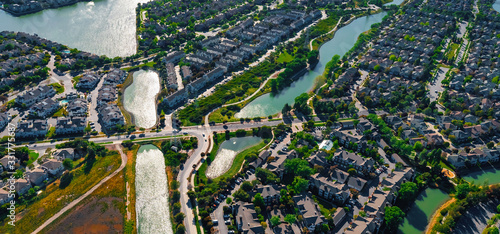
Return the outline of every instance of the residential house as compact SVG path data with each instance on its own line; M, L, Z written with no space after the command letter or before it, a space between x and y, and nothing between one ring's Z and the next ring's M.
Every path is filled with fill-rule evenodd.
M288 160L299 157L295 150L292 150L285 155L281 155L275 158L275 160L269 163L268 162L267 169L274 173L281 179L285 172L284 164L286 160Z
M3 130L8 124L10 120L10 118L9 114L5 113L0 113L0 130Z
M342 150L336 151L333 157L333 162L338 165L345 169L354 168L359 173L368 173L373 171L374 162L372 158L367 159L360 156L354 153L352 153Z
M43 181L47 179L48 177L48 173L43 169L39 167L25 173L25 176L28 181L33 185L31 186L38 186L42 185Z
M53 100L49 98L37 103L30 108L29 111L29 115L42 118L46 118L50 116L56 112L59 108L59 102Z
M280 191L284 188L277 185L273 184L271 185L257 185L256 190L255 188L255 193L260 193L263 198L266 205L276 204L279 203L280 196L281 198Z
M41 164L41 168L45 169L50 175L56 175L64 171L64 167L61 161L59 161L55 159L48 159L48 160Z
M362 191L367 182L367 181L361 178L353 176L350 176L348 180L347 184L349 188L356 189L358 191Z
M68 104L66 108L69 117L86 116L87 116L88 108L88 102L84 99L80 98L76 98L76 99L71 100Z
M341 183L333 180L332 179L320 174L321 173L316 173L310 177L309 184L309 188L316 193L317 191L318 196L325 198L326 200L333 201L340 205L344 204L350 196L350 192L346 184Z
M124 125L125 121L123 116L120 110L116 104L103 104L98 110L99 115L101 123L102 126L108 129L112 129L113 128L117 126L115 125Z
M94 89L97 85L100 79L100 76L96 74L92 74L88 73L86 74L85 74L79 79L77 85L76 83L76 88L81 89Z
M303 218L303 223L305 227L307 227L310 232L315 232L316 228L320 228L322 224L326 223L326 219L321 213L318 205L317 205L309 194L303 194L305 193L292 197L297 207L299 212Z
M241 201L237 201L232 207L235 220L236 226L241 233L245 233L249 234L256 233L264 233L264 229L260 223L258 218L258 214L256 213L254 205L251 203L246 203Z
M37 102L47 98L53 97L56 93L56 92L52 86L38 86L38 87L32 90L26 92L25 94L17 96L16 101L18 104L27 106L28 107L36 103Z
M8 171L13 171L19 167L19 160L15 157L12 154L11 156L7 155L0 158L0 163L3 167L2 172L3 170Z
M23 121L19 122L17 127L15 133L16 138L44 138L47 133L48 129L47 120L26 120L28 121Z
M21 196L28 192L31 187L30 183L25 179L24 178L20 178L16 180L14 184L16 193L20 196Z
M2 205L9 202L15 198L11 195L9 194L11 193L3 188L1 188L0 191L0 205Z
M53 158L58 159L56 160L62 161L67 158L73 160L75 159L75 153L73 148L62 148L64 149L59 149L57 150L52 154Z
M85 117L76 117L72 118L60 118L57 120L56 129L55 133L58 135L75 134L83 134L86 126L87 128L87 121Z

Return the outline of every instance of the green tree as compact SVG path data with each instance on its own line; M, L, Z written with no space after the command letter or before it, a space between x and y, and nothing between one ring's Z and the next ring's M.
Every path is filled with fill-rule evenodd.
M492 141L489 142L486 144L489 149L492 149L494 146L494 142L490 142Z
M297 220L295 216L296 215L291 214L287 214L284 219L284 221L290 224L290 225L294 224Z
M257 193L254 197L253 202L255 206L264 207L265 205L264 200L260 193Z
M240 189L237 190L233 195L234 198L242 201L249 201L250 197L249 194L240 188Z
M351 175L351 176L357 174L357 173L356 169L352 168L350 168L350 170L349 168L347 172Z
M297 158L289 160L286 160L284 165L286 172L297 176L302 176L300 177L306 178L311 175L314 171L309 165L308 161L304 159Z
M280 217L278 216L272 216L270 220L271 225L274 227L274 226L278 226L281 222Z
M63 165L66 170L72 170L73 168L73 164L71 159L67 158L63 160Z
M465 198L470 191L470 187L468 183L461 183L463 184L459 184L456 188L456 196L458 199L462 199Z
M247 181L244 181L241 186L242 189L247 192L251 191L253 188L253 184L252 186L251 182Z
M398 193L398 197L401 201L406 202L408 203L413 201L415 198L418 192L418 188L415 182L406 182L402 184L400 189Z
M405 216L405 214L399 207L395 206L386 206L385 209L385 216L384 218L386 226L390 234L396 231L399 225L403 220Z
M292 184L293 188L297 193L301 193L307 190L308 186L308 180L304 179L300 177L295 177L293 182Z

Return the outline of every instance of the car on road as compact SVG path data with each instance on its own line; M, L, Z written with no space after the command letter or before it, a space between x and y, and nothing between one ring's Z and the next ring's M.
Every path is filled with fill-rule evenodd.
M225 223L226 225L230 225L231 224L231 220L226 220Z
M227 214L223 216L225 218L223 219L227 219L226 220L230 218L231 217Z
M144 132L143 134L140 134L139 137L145 137L145 136Z
M196 164L195 164L191 167L196 168Z

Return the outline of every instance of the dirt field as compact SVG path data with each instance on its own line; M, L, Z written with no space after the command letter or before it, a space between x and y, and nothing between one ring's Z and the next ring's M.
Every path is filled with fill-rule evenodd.
M61 221L52 229L47 231L47 233L123 233L123 216L120 211L116 206L116 202L123 202L123 199L106 197L108 198L94 198L88 203L84 205L80 205Z
M123 173L119 173L104 184L90 196L84 200L76 207L42 231L42 233L117 233L124 233L125 195L125 182Z

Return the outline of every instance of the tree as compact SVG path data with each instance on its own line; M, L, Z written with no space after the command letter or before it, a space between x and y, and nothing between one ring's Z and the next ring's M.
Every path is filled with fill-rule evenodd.
M90 133L92 129L90 125L90 123L88 123L84 130L86 134Z
M284 165L286 172L297 176L302 176L300 177L306 178L312 174L313 170L309 165L308 161L303 159L298 158L294 158L296 159L287 160Z
M308 180L304 179L300 177L295 177L293 182L292 184L293 188L296 192L297 193L301 193L307 190L308 186Z
M237 190L233 195L234 198L242 201L249 201L249 194L240 188L240 189Z
M257 168L255 174L258 179L264 184L268 184L269 183L274 182L277 180L276 175L272 172L266 169L260 168L261 167Z
M494 146L494 142L490 142L492 141L489 142L486 144L489 149L492 149Z
M270 222L273 227L278 225L282 222L281 221L279 216L272 216L270 220Z
M247 192L251 191L253 188L253 184L252 186L251 182L247 181L244 181L241 186L242 189Z
M174 220L178 223L180 223L184 220L185 216L181 211L179 214L178 212L178 214L174 216Z
M347 172L350 174L348 175L352 175L351 176L356 174L357 173L356 169L352 168L350 168L350 170L349 168Z
M73 168L72 160L68 158L66 158L65 160L64 158L63 165L66 170L72 170Z
M459 184L456 189L456 196L458 199L462 199L465 198L470 191L470 187L468 183L461 183L463 184Z
M403 220L405 216L405 214L399 207L395 206L386 206L385 209L385 217L384 217L387 228L390 234L396 231L399 225Z
M416 151L418 151L422 150L423 146L421 142L420 141L416 141L418 142L415 142L413 149Z
M265 205L264 200L260 193L257 193L254 197L253 202L255 206L264 207Z
M408 202L406 203L412 202L415 198L418 192L418 188L415 182L406 182L402 184L400 189L398 193L398 198L404 202Z
M284 219L284 221L290 224L291 225L295 223L297 219L296 219L295 215L291 214L287 214Z

